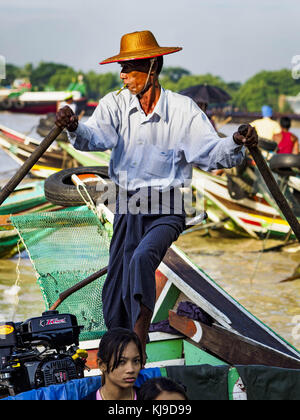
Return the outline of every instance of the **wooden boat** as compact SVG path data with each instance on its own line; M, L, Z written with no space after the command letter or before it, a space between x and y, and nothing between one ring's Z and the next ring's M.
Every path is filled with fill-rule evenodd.
M149 333L150 341L147 345L147 353L148 357L146 368L171 369L175 366L186 370L192 365L194 370L207 365L218 368L222 366L228 367L231 376L229 390L230 398L245 398L245 389L242 379L236 367L237 365L250 366L256 366L294 370L300 370L300 352L254 316L227 293L203 271L191 261L183 252L173 245L168 251L156 273L156 303L152 320L152 324L159 329L157 322L168 322L176 331L172 333L156 332ZM100 374L96 361L100 337L96 339L81 341L80 347L87 350L88 354L87 365L90 370L86 375L93 376ZM209 324L185 317L177 313L178 307L182 301L190 302L198 307L211 320ZM101 205L101 209L105 214L107 220L112 223L113 215L107 207ZM66 226L69 219L64 224L61 213L58 224ZM54 241L49 240L49 248L47 252L51 254L51 248ZM84 302L80 302L80 311L82 311ZM72 307L76 312L76 308L72 302ZM84 237L80 237L81 245Z
M48 178L50 175L63 169L75 167L83 165L83 166L98 165L107 165L109 161L109 156L107 153L97 152L88 153L75 150L73 146L66 142L59 141L52 145L32 168L31 173L35 176L41 178ZM40 143L40 141L27 136L0 124L0 147L20 165L29 157Z
M22 252L24 249L24 244L20 239L19 235L17 231L13 226L10 220L12 214L0 215L0 258L11 258L19 252ZM63 209L61 208L63 207L54 205L48 202L44 202L46 203L40 205L34 206L24 211L18 212L14 214L20 216L26 214L31 214L39 212L52 212Z
M39 123L36 128L36 132L43 138L47 136L50 131L53 127L55 123L56 115L55 113L52 113L48 114L44 117L40 118ZM63 130L60 135L56 138L56 142L59 141L68 141L68 136L66 130Z
M237 200L233 199L229 192L226 178L207 173L195 168L193 174L193 185L198 191L202 191L208 202L208 206L207 211L210 218L214 221L219 221L223 218L229 217L233 223L229 224L224 223L224 227L238 234L246 234L256 238L263 237L268 233L274 236L286 236L290 230L288 223L284 220L274 204L267 201L262 193L257 193L254 197ZM216 209L222 214L217 214Z
M152 323L169 320L170 325L177 330L179 334L158 333L160 332L150 333L150 342L147 346L148 359L146 367L181 366L187 363L219 365L226 364L231 366L240 365L259 365L295 369L300 369L300 353L255 317L232 298L204 272L189 260L183 252L173 245L167 253L156 274L157 298ZM177 315L175 309L182 300L194 303L213 319L212 326ZM97 374L96 355L100 340L81 342L81 347L87 349L89 356L86 364L92 369L91 374Z
M46 199L44 193L44 181L35 181L33 182L28 182L24 183L17 187L15 191L7 198L0 208L0 215L11 214L15 214L40 205L46 203Z
M41 141L29 137L7 127L0 125L0 147L14 160L19 164L22 165L25 161L33 152ZM73 163L66 154L64 155L56 145L52 145L32 168L31 174L40 178L46 178L53 173L57 172L65 166L72 167Z
M146 369L159 368L162 376L170 376L175 380L181 378L181 382L188 381L194 390L190 394L191 399L197 399L197 393L201 400L197 384L201 375L205 375L202 370L208 369L210 377L214 377L219 372L224 370L228 376L228 399L234 400L247 399L247 384L238 370L238 366L250 369L262 369L268 372L274 373L274 382L276 376L274 368L286 369L286 376L292 370L300 370L300 352L280 337L243 307L227 293L204 272L191 261L183 252L173 245L168 251L163 261L156 272L156 303L152 320L153 325L168 321L170 326L174 328L174 333L156 332L150 332L146 351L148 356ZM196 305L207 315L211 316L211 325L176 314L179 304L186 301ZM100 374L97 364L97 352L99 344L99 340L80 342L80 347L86 349L88 353L87 366L91 369L87 376L94 376ZM205 390L202 396L205 400Z
M222 223L224 228L239 235L249 235L255 238L266 235L266 233L277 236L284 236L289 234L290 228L277 209L273 202L267 201L263 195L258 193L253 197L240 200L234 200L229 193L226 179L194 168L192 185L197 190L204 193L208 206L207 211L209 218L212 222L218 223L229 217L230 221ZM36 165L33 168L31 172L36 176L47 178L53 173L66 168L81 166L108 165L110 157L109 152L82 152L75 149L72 145L67 142L60 141L55 145L51 146ZM0 125L0 147L3 149L20 164L32 153L39 143L39 141L28 137L17 132Z
M194 167L193 172L192 185L200 195L204 193L206 209L210 221L221 225L227 230L237 235L246 236L250 236L257 239L265 236L268 232L270 235L280 237L288 234L290 230L288 223L282 217L273 202L267 201L263 194L257 193L254 197L237 200L233 199L229 192L226 178L202 171ZM86 166L108 165L110 157L109 152L83 152L76 150L70 143L58 142L59 146L81 165Z
M12 215L21 215L39 212L42 211L53 211L62 208L59 206L53 205L46 200L44 193L44 181L35 181L20 185L0 207L0 258L10 258L18 252L18 243L20 239L18 233L9 220ZM23 250L23 245L20 241L19 246L19 250Z
M66 97L70 92L65 91L52 91L46 92L25 92L13 97L8 96L0 102L0 109L6 110L10 112L19 113L42 114L52 113L57 111L57 105L59 101L64 101ZM74 102L76 103L78 109L84 109L87 101L87 98L81 96L80 92L73 91Z
M110 159L110 152L84 152L77 150L69 143L59 141L58 143L59 147L74 159L74 161L78 162L78 166L108 166Z

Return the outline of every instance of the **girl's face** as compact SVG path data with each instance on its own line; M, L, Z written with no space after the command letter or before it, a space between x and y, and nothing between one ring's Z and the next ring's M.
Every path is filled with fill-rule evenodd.
M110 365L109 374L107 371L107 367L104 363L100 363L100 368L105 375L105 385L113 385L124 389L129 388L133 386L136 380L141 369L141 360L139 352L137 347L134 342L130 342L125 348L121 356L119 364L114 370L111 370L114 360L110 360Z

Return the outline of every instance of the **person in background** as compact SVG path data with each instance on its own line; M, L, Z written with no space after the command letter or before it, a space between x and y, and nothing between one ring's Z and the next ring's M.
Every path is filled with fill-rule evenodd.
M275 121L272 118L273 112L271 107L266 105L262 107L262 118L256 120L251 123L251 126L255 128L259 137L262 138L269 140L273 140L273 136L280 133L281 131L280 125Z
M87 396L86 400L137 400L137 391L134 386L142 365L143 352L141 343L138 337L134 332L124 328L112 328L105 333L100 342L98 354L98 365L102 373L101 384L101 388L95 392Z
M282 154L299 154L299 141L297 137L289 131L291 127L291 119L288 117L282 117L280 121L281 131L281 133L273 135L273 140L277 142L278 146L277 153Z
M68 94L64 100L64 101L59 102L58 105L57 111L58 111L64 107L66 106L70 107L74 114L76 114L76 103L74 102L73 95L71 92L70 94Z
M170 379L165 377L155 377L157 378L152 378L145 382L140 388L138 392L138 400L163 400L167 401L174 400L188 400L185 390L182 386Z

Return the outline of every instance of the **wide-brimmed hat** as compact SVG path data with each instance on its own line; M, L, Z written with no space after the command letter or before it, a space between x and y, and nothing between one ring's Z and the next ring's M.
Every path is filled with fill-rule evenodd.
M105 60L99 63L102 64L106 64L115 62L119 62L131 60L152 58L160 56L177 52L183 49L180 47L160 47L151 31L140 31L139 32L135 32L124 35L121 39L120 49L120 53Z

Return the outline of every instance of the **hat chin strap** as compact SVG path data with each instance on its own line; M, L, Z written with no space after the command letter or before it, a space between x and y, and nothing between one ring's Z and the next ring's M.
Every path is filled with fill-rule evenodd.
M150 86L149 81L152 69L153 69L154 64L157 60L156 58L152 58L151 60L150 58L150 67L148 72L147 79L144 86L140 92L135 95L138 96L139 96L143 94L149 87Z

